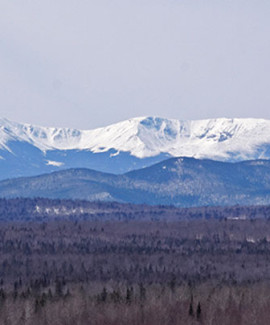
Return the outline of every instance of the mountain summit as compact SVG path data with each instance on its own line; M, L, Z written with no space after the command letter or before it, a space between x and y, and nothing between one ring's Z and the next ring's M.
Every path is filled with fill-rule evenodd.
M145 167L169 157L175 157L182 156L200 158L206 158L223 161L238 161L252 159L270 159L270 120L258 119L229 119L225 118L188 121L168 119L156 117L139 117L120 122L109 126L92 130L79 130L67 128L51 128L17 123L4 119L0 119L0 167L2 172L0 178L35 175L44 172L49 172L61 168L84 167L96 169L107 172L122 173L137 168Z

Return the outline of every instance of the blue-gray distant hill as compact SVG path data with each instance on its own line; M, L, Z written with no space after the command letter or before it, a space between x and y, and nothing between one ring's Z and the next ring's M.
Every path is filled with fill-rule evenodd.
M15 197L39 197L69 199L82 199L92 201L113 201L134 203L161 204L181 206L230 205L257 205L270 203L270 160L259 160L230 163L181 157L183 158L172 158L152 166L120 175L99 172L87 169L70 169L39 176L0 181L0 197L10 198Z

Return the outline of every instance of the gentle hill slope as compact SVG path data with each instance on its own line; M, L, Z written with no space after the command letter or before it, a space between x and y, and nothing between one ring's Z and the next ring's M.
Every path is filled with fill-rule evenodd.
M239 205L270 204L270 160L247 161L236 163L230 163L181 157L183 158L172 158L149 167L120 175L116 175L85 169L71 169L34 177L13 179L0 182L0 197L39 197L96 200L103 200L136 203L159 204L172 204L178 206L226 205Z

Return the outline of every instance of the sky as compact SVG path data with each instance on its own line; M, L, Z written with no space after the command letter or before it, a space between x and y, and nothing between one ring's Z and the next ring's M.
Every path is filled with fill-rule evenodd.
M156 116L179 119L199 119L223 117L243 117L270 118L270 0L75 0L49 0L43 1L21 0L0 0L0 116L19 122L25 122L46 126L57 126L90 129L110 124L136 116Z

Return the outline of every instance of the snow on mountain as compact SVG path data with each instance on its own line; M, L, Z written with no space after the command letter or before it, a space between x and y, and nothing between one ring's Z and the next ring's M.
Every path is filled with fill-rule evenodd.
M165 152L173 156L185 156L199 158L209 158L219 160L239 160L265 158L270 158L270 120L258 119L229 119L225 118L202 120L186 121L152 117L140 117L131 119L101 128L90 130L80 130L65 128L55 128L35 126L28 124L21 124L4 119L0 119L0 149L12 151L8 144L12 141L26 142L45 152L52 150L88 150L94 153L106 152L112 149L116 150L115 156L119 152L127 152L138 158L153 157Z

